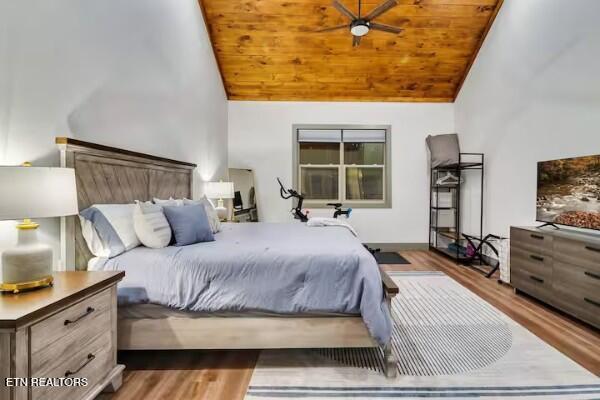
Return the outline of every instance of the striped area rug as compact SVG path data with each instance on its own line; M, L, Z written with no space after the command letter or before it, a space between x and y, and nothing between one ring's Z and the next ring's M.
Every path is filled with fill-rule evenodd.
M600 399L600 380L533 335L479 297L440 272L400 272L391 275L400 288L400 294L392 302L392 316L394 321L393 348L398 360L399 376L395 379L386 379L381 372L383 367L381 352L376 349L334 349L262 351L245 399L308 398L312 399L441 398L463 399L482 398L500 398Z

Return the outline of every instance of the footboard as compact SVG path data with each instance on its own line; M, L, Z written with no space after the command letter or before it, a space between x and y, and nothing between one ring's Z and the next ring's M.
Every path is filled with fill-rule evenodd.
M118 320L118 350L223 349L270 349L293 348L331 348L376 347L377 343L372 338L360 316L338 317L211 317L190 318L182 317L172 317L159 319L147 318L129 318L120 316ZM392 353L392 347L389 343L382 347L386 377L396 376L396 360ZM391 300L398 293L399 289L387 274L381 270L382 282L388 307L391 307Z
M390 311L390 317L391 315L391 304L392 300L399 292L399 288L393 281L389 275L384 271L380 270L382 278L382 283L387 304ZM391 339L383 348L385 373L388 378L392 378L396 376L396 367L397 361L392 351Z

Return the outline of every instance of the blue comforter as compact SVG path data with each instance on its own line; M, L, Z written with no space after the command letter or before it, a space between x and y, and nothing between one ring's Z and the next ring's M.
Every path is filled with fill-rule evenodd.
M136 248L107 261L100 269L107 270L123 270L127 273L119 288L120 293L137 294L131 299L135 302L149 302L180 309L203 312L263 312L287 314L310 313L339 313L361 315L373 338L380 344L388 343L391 333L391 319L385 302L380 273L375 260L356 238L344 227L309 227L301 223L255 223L235 224L223 224L222 231L215 235L215 241L180 247L169 247L162 249Z

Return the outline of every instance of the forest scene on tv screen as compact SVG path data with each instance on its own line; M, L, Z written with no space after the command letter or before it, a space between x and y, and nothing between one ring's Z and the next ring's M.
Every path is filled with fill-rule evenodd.
M600 230L600 155L548 161L538 163L537 214L537 221L549 222L584 228Z

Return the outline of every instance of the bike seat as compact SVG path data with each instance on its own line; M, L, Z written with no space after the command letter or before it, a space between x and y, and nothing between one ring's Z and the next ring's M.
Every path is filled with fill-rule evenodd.
M328 206L331 206L336 208L340 208L342 205L342 203L327 203Z

